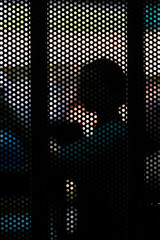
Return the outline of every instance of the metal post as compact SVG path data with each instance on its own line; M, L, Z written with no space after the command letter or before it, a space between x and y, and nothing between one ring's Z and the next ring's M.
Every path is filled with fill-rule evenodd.
M48 201L47 190L48 186L47 181L48 158L47 143L47 82L47 69L46 50L47 46L46 42L47 28L47 1L43 0L39 0L37 1L32 1L31 6L31 43L32 41L31 50L31 74L32 82L31 80L32 87L31 91L32 97L32 137L33 159L33 194L32 223L32 239L47 240L48 238Z
M144 138L145 134L145 77L143 63L143 7L144 1L134 0L130 0L128 3L128 106L129 140L129 150L130 172L130 220L129 224L130 228L130 239L140 239L140 232L141 230L143 235L142 225L143 210L144 204L143 205L144 176L144 172L145 140Z

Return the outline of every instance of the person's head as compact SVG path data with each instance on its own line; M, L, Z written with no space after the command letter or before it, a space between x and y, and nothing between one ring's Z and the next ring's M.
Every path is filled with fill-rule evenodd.
M82 68L78 94L82 105L83 103L87 111L96 111L99 119L108 119L113 117L115 113L118 113L118 107L125 103L125 87L126 89L125 82L125 75L122 70L117 64L110 60L105 59L101 59L93 62L89 64Z

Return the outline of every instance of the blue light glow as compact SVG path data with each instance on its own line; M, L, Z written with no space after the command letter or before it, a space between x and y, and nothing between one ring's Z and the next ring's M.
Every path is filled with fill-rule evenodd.
M157 16L160 16L160 8L159 8L156 6L148 7L150 6L146 5L146 12L145 10L146 16L145 14L146 22L146 27L149 28L160 29L160 17Z
M11 214L11 213L9 214L7 216L7 214L2 217L0 217L0 227L1 231L6 231L4 232L12 231L14 232L19 231L23 231L21 232L28 230L32 229L31 228L31 217L28 213L24 214L20 215L22 214Z
M24 150L20 143L21 142L17 139L16 138L14 132L13 134L11 130L3 131L5 130L0 130L0 148L1 146L0 153L0 172L2 172L5 170L12 172L14 170L19 171L23 170L20 168L24 168Z

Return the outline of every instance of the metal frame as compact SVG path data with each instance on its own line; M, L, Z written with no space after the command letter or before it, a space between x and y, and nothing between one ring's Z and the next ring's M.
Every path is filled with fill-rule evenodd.
M31 36L32 40L31 49L31 60L32 68L31 66L32 82L32 136L33 156L33 160L32 164L33 168L33 192L32 225L32 235L33 239L37 239L42 240L47 239L48 235L48 213L47 182L47 171L48 167L47 150L47 137L46 141L42 141L42 135L44 139L47 135L46 131L47 121L47 108L44 108L44 105L47 106L47 86L46 82L47 76L46 46L46 35L47 29L46 25L47 23L46 19L47 13L47 2L44 0L40 0L36 1L32 1L31 6Z

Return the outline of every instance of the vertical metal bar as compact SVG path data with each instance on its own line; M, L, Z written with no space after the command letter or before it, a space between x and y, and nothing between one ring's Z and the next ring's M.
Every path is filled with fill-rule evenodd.
M32 1L31 6L31 39L32 43L31 48L31 76L32 80L31 82L32 86L31 90L32 98L32 133L33 165L33 194L32 223L32 234L33 240L37 239L42 240L48 240L48 204L47 187L48 189L47 180L48 159L47 154L47 135L46 131L47 127L47 71L46 50L47 46L46 41L47 25L47 2L44 0L39 0L37 1Z
M130 239L140 239L140 231L142 231L143 202L144 178L144 171L145 141L145 80L145 76L143 66L143 7L144 1L134 0L129 0L128 3L128 106L129 140L129 149L130 171Z

